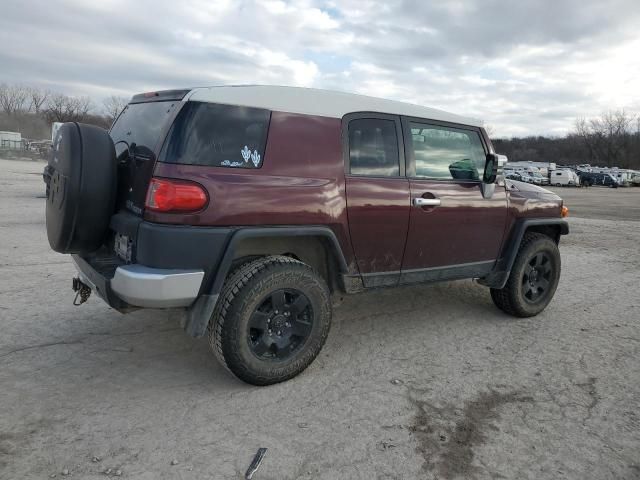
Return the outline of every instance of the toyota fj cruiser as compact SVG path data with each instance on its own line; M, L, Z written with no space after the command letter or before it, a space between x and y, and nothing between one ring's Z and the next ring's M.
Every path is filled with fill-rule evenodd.
M332 295L418 283L473 278L489 288L494 305L512 316L531 317L544 310L554 295L560 275L559 238L568 232L565 207L560 197L539 187L502 178L501 169L507 159L497 154L479 121L420 106L362 96L311 89L264 86L229 86L155 92L135 95L108 132L93 126L67 122L58 130L51 159L43 174L47 185L46 223L49 242L54 251L71 254L79 274L73 283L79 304L93 291L120 313L140 308L171 309L180 313L185 331L196 338L207 334L212 350L227 369L247 383L265 385L287 380L303 371L318 354L328 335L332 312Z

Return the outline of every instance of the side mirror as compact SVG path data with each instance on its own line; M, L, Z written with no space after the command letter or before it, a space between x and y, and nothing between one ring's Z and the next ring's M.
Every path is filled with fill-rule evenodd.
M488 153L486 157L486 161L485 166L483 177L483 182L489 184L495 183L498 175L502 175L504 167L507 162L507 157L503 155L499 155L494 153Z

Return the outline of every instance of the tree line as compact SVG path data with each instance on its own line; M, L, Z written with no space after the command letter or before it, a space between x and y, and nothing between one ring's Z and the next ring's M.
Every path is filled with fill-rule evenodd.
M88 123L108 128L128 102L127 98L114 95L107 97L98 106L87 96L72 96L45 89L18 84L11 84L1 83L0 88L0 130L20 132L24 138L40 140L50 138L51 126L52 122L79 122Z
M598 118L578 118L569 134L563 137L554 137L536 136L508 139L500 138L491 140L497 152L507 155L510 161L527 161L548 162L565 165L589 164L596 166L627 168L640 170L640 115L634 115L621 110L602 113Z
M569 134L561 137L534 136L518 138L493 138L492 129L488 127L496 151L507 155L511 161L539 161L567 165L589 164L603 166L640 169L640 115L633 115L622 110L605 113L595 118L578 118ZM97 106L89 96L71 96L49 90L18 84L4 84L0 85L0 130L20 132L25 139L49 139L52 123L73 121L94 124L108 129L128 102L128 98L112 95L106 98Z

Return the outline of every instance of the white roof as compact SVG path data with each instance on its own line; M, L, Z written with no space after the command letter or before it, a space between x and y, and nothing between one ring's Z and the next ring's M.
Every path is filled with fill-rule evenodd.
M200 101L269 109L269 110L337 118L341 118L347 114L355 112L373 112L416 117L440 121L450 122L473 126L481 126L482 122L475 119L460 116L440 110L421 106L413 104L342 92L308 88L277 86L242 85L244 86L218 86L194 88L183 100Z

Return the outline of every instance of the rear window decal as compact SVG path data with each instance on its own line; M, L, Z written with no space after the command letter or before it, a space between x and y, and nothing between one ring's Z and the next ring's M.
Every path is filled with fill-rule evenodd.
M251 150L250 150L246 144L242 150L241 149L241 154L243 158L245 163L249 163L248 162L250 158L256 168L259 166L261 157L257 150L254 150L252 154ZM240 162L239 165L243 165Z
M251 155L251 159L257 169L258 165L259 167L261 155L255 150L254 151Z
M237 167L241 167L245 165L244 164L243 162L235 161L232 162L228 160L223 160L220 165L223 166Z
M243 158L246 164L248 162L251 156L251 152L248 147L249 146L245 145L243 150L241 150L241 153Z

